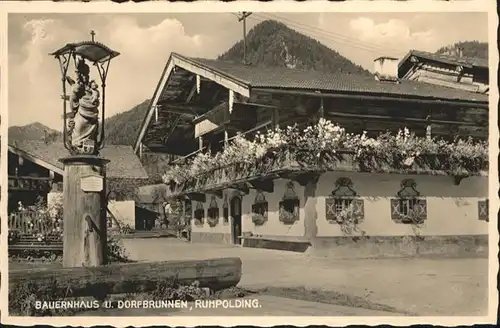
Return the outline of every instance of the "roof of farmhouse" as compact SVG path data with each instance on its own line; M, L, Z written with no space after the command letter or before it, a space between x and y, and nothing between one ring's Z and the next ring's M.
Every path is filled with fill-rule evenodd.
M471 68L476 67L486 69L484 68L488 68L488 59L481 58L475 57L463 57L441 54L436 54L428 52L415 50L411 50L400 62L400 66L407 60L412 56L443 63L453 65L459 65Z
M177 65L183 67L183 63L215 73L221 77L232 81L249 89L257 88L270 89L282 89L310 91L316 91L328 93L368 94L373 95L390 96L400 98L420 98L461 101L484 102L488 101L487 95L464 91L418 82L404 80L399 83L384 82L378 81L371 77L366 77L344 74L339 74L283 68L257 67L231 62L198 58L189 58L172 52L171 58L175 59Z
M52 169L58 174L62 174L64 169L63 164L58 159L67 157L69 154L62 143L58 142L51 143L47 143L37 140L9 140L9 151L13 152L22 157L29 160L36 160L38 164L47 168ZM118 145L106 145L101 153L101 157L111 160L107 166L107 177L112 178L146 179L148 176L138 157L130 146Z
M475 57L463 57L451 55L441 54L435 54L433 53L415 50L412 50L400 61L398 66L399 76L404 76L413 65L411 62L411 58L415 57L420 59L422 61L433 62L447 65L452 66L461 66L470 70L475 70L479 69L483 71L483 72L488 69L488 59L481 58Z

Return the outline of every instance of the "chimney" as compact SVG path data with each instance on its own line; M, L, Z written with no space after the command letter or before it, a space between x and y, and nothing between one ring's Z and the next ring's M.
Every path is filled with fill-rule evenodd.
M399 83L398 72L398 68L399 60L396 58L384 56L374 59L375 80L382 81Z

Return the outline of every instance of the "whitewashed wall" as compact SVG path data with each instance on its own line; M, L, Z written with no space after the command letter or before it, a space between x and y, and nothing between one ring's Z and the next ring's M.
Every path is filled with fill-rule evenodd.
M364 201L364 221L358 226L370 236L402 236L412 233L412 227L408 225L395 223L391 218L390 199L395 197L401 188L401 181L405 179L413 179L417 184L417 189L427 201L427 220L419 231L421 235L437 236L450 235L479 235L488 233L488 223L478 219L478 202L487 199L488 177L474 177L463 179L459 185L454 185L452 177L445 176L380 174L358 173L345 173L329 172L322 175L318 182L315 195L317 216L316 224L318 237L343 236L337 224L328 223L325 216L325 200L335 188L335 181L341 177L348 177L353 183L353 188ZM275 181L273 193L264 193L269 206L268 220L263 226L258 226L253 223L251 217L251 207L254 202L256 191L252 189L249 194L242 197L242 231L265 236L274 236L286 238L301 237L305 235L304 188L294 181L295 194L299 197L301 206L300 213L300 219L290 226L279 221L278 205L282 198L285 191L285 186L288 180L279 179ZM220 215L219 223L214 227L210 227L206 221L201 225L192 224L192 233L216 233L231 234L231 222L223 224L222 207L223 199L218 198L219 211ZM211 195L207 195L207 201L204 205L206 211ZM225 192L228 196L228 203L231 198L232 192ZM194 201L192 209L197 208Z

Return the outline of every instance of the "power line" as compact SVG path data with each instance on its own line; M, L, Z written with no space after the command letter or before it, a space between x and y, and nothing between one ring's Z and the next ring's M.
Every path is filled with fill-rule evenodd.
M246 58L246 52L247 48L246 37L247 33L246 32L246 19L253 13L249 12L243 12L238 15L237 14L238 20L239 22L243 22L243 38L244 42L243 49L243 63L245 64L247 63Z
M384 47L371 43L353 39L347 36L337 33L318 28L317 27L298 22L290 19L279 16L266 13L259 13L265 19L274 19L281 20L290 24L290 25L294 25L299 27L304 28L320 33L337 38L345 42L355 44L368 49L377 49L386 51L387 49L395 51L393 52L405 53L398 49L392 49L388 47Z
M278 16L276 16L266 13L267 17L261 13L257 14L253 14L261 19L254 17L249 18L260 22L271 19L278 20L285 22L288 25L297 30L311 34L313 38L319 38L330 41L343 44L350 47L355 48L366 51L376 53L382 53L391 50L399 54L403 54L406 52L403 51L380 46L366 42L358 41L352 39L344 35L320 29L316 27L311 26Z

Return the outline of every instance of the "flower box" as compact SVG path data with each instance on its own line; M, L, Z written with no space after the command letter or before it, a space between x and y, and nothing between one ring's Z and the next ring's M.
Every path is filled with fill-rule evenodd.
M279 220L285 224L293 224L300 219L300 204L299 199L286 199L279 202Z
M375 138L368 138L366 134L358 135L348 134L340 127L323 119L318 124L301 130L296 127L289 127L284 130L279 129L271 130L265 135L257 136L254 141L247 140L240 136L234 139L225 150L213 156L207 153L199 153L186 166L172 166L164 176L165 183L170 183L172 195L179 195L184 193L213 188L224 188L250 178L272 176L284 171L307 171L311 172L342 171L410 174L417 173L466 176L485 174L488 170L488 145L484 142L474 142L470 140L460 140L454 143L414 136L406 129L394 135L385 134Z
M218 224L219 220L219 209L217 208L209 208L208 210L207 221L210 227L214 227Z
M194 221L195 225L203 225L204 223L205 212L204 209L195 209L194 212Z
M252 221L255 225L260 226L264 224L267 220L267 211L264 215L262 214L256 213L252 213Z

